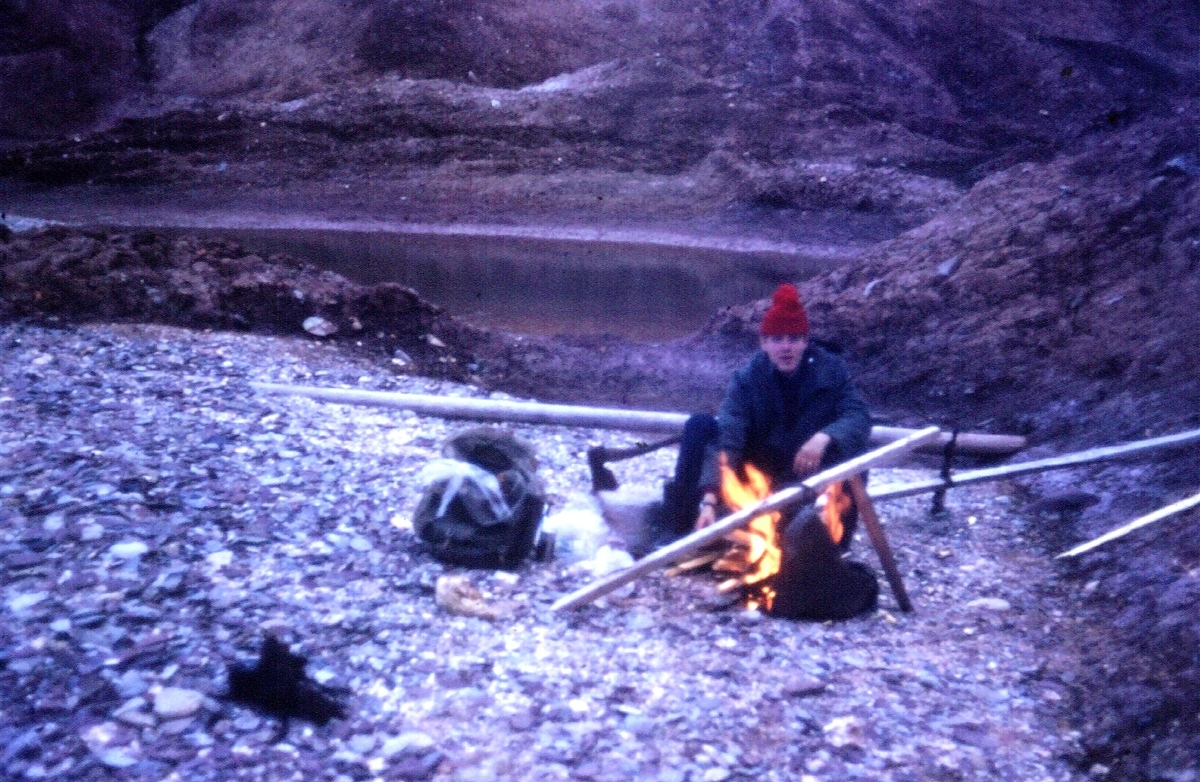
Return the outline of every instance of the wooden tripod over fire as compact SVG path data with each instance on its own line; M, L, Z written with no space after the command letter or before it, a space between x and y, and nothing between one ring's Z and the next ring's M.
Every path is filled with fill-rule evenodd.
M776 592L768 580L780 569L782 553L779 540L781 512L777 511L767 515L756 516L745 529L734 530L728 535L732 548L706 553L678 564L668 570L667 575L675 575L709 566L715 571L731 575L717 587L720 593L743 591L748 607L764 607L770 610ZM842 482L831 483L825 494L821 515L835 545L843 538L843 514L854 504L866 530L899 606L904 612L911 612L913 607L886 536L860 473ZM732 509L741 509L769 495L766 477L751 465L747 465L747 479L744 483L722 460L722 494Z
M899 604L906 611L912 610L912 605L905 590L891 550L860 477L865 470L881 465L937 437L941 433L937 427L929 427L810 477L798 486L786 488L646 556L629 567L590 584L556 601L551 609L557 611L586 604L653 570L668 566L683 559L749 523L754 518L807 501L811 502L819 492L835 482L857 478L851 485L863 522Z

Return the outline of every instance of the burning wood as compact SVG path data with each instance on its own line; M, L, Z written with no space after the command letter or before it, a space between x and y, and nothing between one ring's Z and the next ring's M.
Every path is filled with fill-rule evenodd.
M772 609L776 593L770 581L782 566L781 511L776 511L753 518L746 529L733 530L726 539L732 545L726 553L714 562L712 570L736 575L718 584L717 593L725 594L741 591L746 608ZM722 453L721 464L721 493L724 504L734 510L739 510L761 501L771 494L768 478L752 465L745 465L746 478L745 482L728 465ZM841 481L829 485L816 501L820 516L834 544L840 543L845 534L844 518L854 505L853 499Z
M732 549L714 565L714 570L739 573L739 577L727 580L718 587L718 592L725 593L740 589L746 593L745 604L751 608L761 607L769 611L773 603L775 593L768 580L779 571L782 558L778 527L782 514L778 509L752 518L747 528L732 531L728 539L734 544ZM745 464L746 482L742 481L728 463L723 452L720 465L722 498L727 507L737 511L760 503L771 494L770 482L766 475L750 464Z
M674 576L693 571L711 565L716 569L714 563L720 559L724 554L720 551L713 551L680 563L665 571L665 575L670 576Z
M851 495L847 492L843 483L836 483L831 485L817 502L821 517L827 528L834 544L840 543L845 533L845 528L843 520L854 504Z

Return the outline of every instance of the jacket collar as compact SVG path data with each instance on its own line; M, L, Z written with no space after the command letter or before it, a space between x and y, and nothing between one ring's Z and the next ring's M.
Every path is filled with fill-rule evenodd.
M831 355L820 346L810 343L802 357L796 372L801 375L803 384L814 388L824 388L834 384L834 380L830 371L830 363ZM763 379L770 378L773 382L776 371L765 352L760 349L756 353L751 362L751 368L755 375Z

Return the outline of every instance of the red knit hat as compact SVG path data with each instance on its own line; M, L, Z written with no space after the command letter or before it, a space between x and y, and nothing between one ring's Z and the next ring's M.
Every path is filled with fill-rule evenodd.
M809 332L808 320L796 287L788 282L779 286L772 296L772 304L765 314L760 327L760 334L764 336L774 336L793 335L806 336Z

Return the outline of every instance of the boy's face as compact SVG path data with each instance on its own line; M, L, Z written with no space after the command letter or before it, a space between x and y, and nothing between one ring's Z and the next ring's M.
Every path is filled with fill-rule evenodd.
M790 374L796 370L807 347L809 340L806 335L770 335L760 337L760 346L776 369L785 374Z

